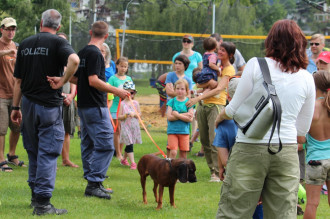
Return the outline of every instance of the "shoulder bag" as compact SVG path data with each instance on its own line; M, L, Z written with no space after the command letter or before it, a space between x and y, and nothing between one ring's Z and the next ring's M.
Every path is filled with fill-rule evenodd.
M276 154L282 150L282 145L280 137L280 129L281 117L282 111L280 101L276 93L275 87L272 83L270 74L268 66L265 58L258 58L258 60L263 77L264 81L262 85L254 90L251 94L239 107L233 118L238 126L241 130L243 134L250 138L261 139L265 136L271 126L272 128L270 138L268 144L268 152L271 154ZM277 152L273 152L270 148L270 144L276 125L279 139L279 147Z

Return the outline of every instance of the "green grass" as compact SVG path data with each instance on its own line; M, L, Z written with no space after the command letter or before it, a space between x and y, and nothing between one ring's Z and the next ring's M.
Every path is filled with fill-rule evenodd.
M87 182L83 178L83 173L80 152L80 141L76 135L71 140L70 155L70 159L81 167L75 169L61 166L61 156L58 160L58 168L55 187L51 201L57 208L65 208L70 212L61 218L130 218L138 219L155 218L159 219L164 218L214 218L216 214L220 197L220 193L221 183L208 183L210 175L205 159L192 156L192 154L197 153L200 148L200 143L195 143L191 153L187 157L193 159L197 168L196 174L198 183L177 183L175 193L175 203L177 208L172 208L169 203L168 187L164 189L163 210L155 211L157 204L155 203L152 191L153 183L149 176L147 179L147 192L148 204L144 205L142 201L142 191L138 171L129 169L128 167L121 166L119 161L115 157L112 161L108 172L109 178L104 181L104 187L111 187L114 191L111 200L103 200L96 198L88 198L84 197L84 192ZM28 173L28 168L13 167L14 171L11 173L0 172L0 218L4 218L8 219L13 218L32 218L32 209L29 208L31 193L27 183ZM143 130L142 133L143 144L134 146L136 163L145 154L153 153L158 151L156 147ZM164 128L153 128L149 130L156 143L164 150L167 140L166 132ZM320 204L317 214L317 218L329 218L330 212L326 196L322 195ZM17 155L28 164L28 158L20 137L17 149ZM137 89L143 91L147 85L146 82L136 80ZM6 140L6 148L5 153L8 153L8 134ZM57 216L46 216L45 218L60 218ZM156 94L156 89L150 88L154 90Z
M163 209L159 211L155 210L156 204L153 197L152 190L153 184L149 176L147 179L147 189L148 205L142 204L142 192L139 179L139 175L137 171L131 170L127 167L121 166L118 160L114 158L108 171L109 179L106 179L104 183L105 187L111 187L114 191L111 200L103 200L96 198L88 198L84 197L84 190L87 184L82 176L83 174L80 156L80 140L76 137L71 140L70 159L81 167L75 169L61 166L61 156L58 160L58 168L55 189L51 201L57 208L66 208L69 212L67 215L60 218L214 218L216 213L220 194L221 183L212 183L208 182L210 175L204 158L198 158L191 155L200 149L200 143L195 143L192 151L187 157L195 161L197 168L197 183L178 183L175 192L175 197L176 209L170 207L169 201L168 188L164 190ZM30 190L26 181L28 176L27 168L14 167L13 173L0 173L1 184L0 189L0 199L2 203L0 207L0 218L31 218L32 209L28 207L30 203ZM157 152L156 148L143 130L142 132L143 144L134 146L136 162L145 154ZM166 132L157 130L150 130L152 136L159 146L164 150L166 142ZM326 196L322 195L317 218L327 218L330 214L329 208L327 204ZM17 150L20 159L28 163L27 155L23 147L20 139ZM56 216L47 216L46 218L56 218Z

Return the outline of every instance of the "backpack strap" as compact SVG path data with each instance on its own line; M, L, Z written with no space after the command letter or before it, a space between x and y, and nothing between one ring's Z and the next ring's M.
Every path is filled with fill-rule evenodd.
M274 113L273 116L273 121L270 138L268 144L268 152L273 155L279 153L282 149L282 143L280 137L280 132L281 116L282 112L281 105L280 101L276 93L276 91L275 87L272 83L270 74L268 66L265 58L261 58L257 57L263 77L269 91L271 100L272 100ZM277 124L277 128L279 140L279 148L277 152L273 152L270 148L270 143L274 133Z

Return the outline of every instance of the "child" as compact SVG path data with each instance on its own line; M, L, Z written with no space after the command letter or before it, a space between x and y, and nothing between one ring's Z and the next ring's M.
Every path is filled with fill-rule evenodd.
M127 81L132 81L131 77L126 75L128 71L128 59L125 57L120 57L116 62L117 73L114 75L110 77L108 83L114 87L123 88L123 84ZM124 159L123 158L122 153L122 149L123 145L119 143L120 133L120 126L119 124L116 131L114 134L114 142L116 154L116 157L120 160ZM114 124L117 124L117 110L119 102L119 97L115 96L111 107L110 110L112 119L113 117Z
M204 88L202 92L216 88L218 85L218 77L220 77L220 73L219 66L217 66L217 56L215 52L217 48L217 43L215 39L211 37L209 37L203 40L203 46L206 51L203 56L203 68L201 71L197 71L193 73L193 80L197 85L198 88Z
M128 97L127 97L122 101L119 112L118 118L121 122L120 142L126 145L125 149L125 153L123 158L120 163L125 166L130 166L127 160L127 156L131 163L130 169L134 170L138 167L134 160L133 144L141 144L142 142L139 124L138 116L142 116L141 115L140 109L138 101L134 100L133 101L134 106L138 113L136 113ZM131 93L131 98L134 99L136 92L135 86L132 81L126 81L123 85L123 89L127 90Z
M219 175L220 178L223 182L225 175L225 169L229 155L229 151L230 151L234 144L237 133L238 128L234 121L235 120L226 120L220 121L220 116L218 115L216 122L216 131L215 129L216 134L213 142L213 146L217 147L218 151L218 155ZM230 101L233 97L236 89L240 79L234 77L230 79L228 86L228 96L229 94L228 100ZM260 200L253 215L253 219L263 219L262 205Z
M187 96L189 92L189 86L187 80L183 79L178 79L174 85L174 89L176 96L168 101L167 106L167 112L168 126L167 130L168 138L167 154L168 158L176 158L178 146L180 150L179 158L187 158L187 153L189 150L189 141L190 123L193 118L193 108L190 108L185 105L188 100L189 100Z

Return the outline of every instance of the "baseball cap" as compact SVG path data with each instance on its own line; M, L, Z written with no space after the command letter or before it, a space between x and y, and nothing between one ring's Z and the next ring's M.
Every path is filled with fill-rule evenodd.
M317 59L317 60L321 60L327 63L328 65L330 62L330 52L328 51L324 51L320 53Z
M194 38L189 34L187 34L183 36L183 39L188 39L193 42L194 42Z
M3 26L7 27L14 26L16 27L17 25L16 20L10 17L3 19L1 23L1 26L5 25Z

